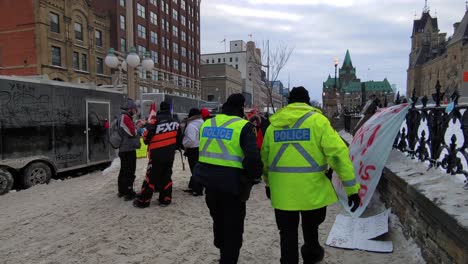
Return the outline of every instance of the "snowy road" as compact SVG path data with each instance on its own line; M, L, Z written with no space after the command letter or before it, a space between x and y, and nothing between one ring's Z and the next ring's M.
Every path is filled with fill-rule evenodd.
M101 171L64 181L53 181L50 185L36 186L27 190L0 196L0 263L125 263L217 263L218 253L212 242L211 220L203 197L193 197L183 192L188 182L189 172L181 170L180 160L178 154L174 166L174 203L168 207L160 208L155 201L150 207L142 210L133 207L130 202L126 202L116 196L117 171L112 171L104 176ZM244 242L239 263L279 263L279 237L274 218L274 214L264 194L263 183L255 186L247 206L247 214L245 225ZM324 263L424 263L414 242L405 239L395 217L392 217L391 232L385 239L394 241L394 253L384 254L338 249L325 247L326 253ZM321 226L320 239L324 243L337 213L342 209L336 204L329 208L326 222ZM144 173L146 160L139 160L135 188L139 189Z

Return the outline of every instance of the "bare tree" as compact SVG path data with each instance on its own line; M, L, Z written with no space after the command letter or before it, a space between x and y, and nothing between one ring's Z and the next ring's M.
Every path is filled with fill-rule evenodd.
M316 100L311 100L310 103L311 106L319 109L322 109L322 107L320 103L321 102L319 102Z
M252 67L256 76L260 76L260 78L255 78L257 85L263 88L263 92L267 95L269 103L275 113L275 109L273 101L273 89L272 85L278 78L281 72L287 64L294 50L294 47L290 47L287 43L281 42L274 48L270 50L269 40L263 41L262 45L263 49L262 48L263 53L259 55L259 51L255 51L255 56L251 57L255 66ZM262 76L262 69L266 68L266 74L265 78L261 78Z

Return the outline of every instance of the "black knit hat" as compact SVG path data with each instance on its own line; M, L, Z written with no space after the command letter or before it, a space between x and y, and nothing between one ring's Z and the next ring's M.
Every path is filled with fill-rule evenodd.
M162 111L169 111L170 109L170 103L164 101L160 103L160 106L159 110Z
M189 118L193 116L200 115L201 115L201 111L197 108L193 108L189 110L188 116Z
M229 107L236 108L243 108L245 103L245 98L242 94L238 93L237 93L229 96L227 100L224 104L225 105Z
M310 104L310 99L308 91L302 86L298 86L300 87L294 87L289 94L288 99L288 103L305 103Z

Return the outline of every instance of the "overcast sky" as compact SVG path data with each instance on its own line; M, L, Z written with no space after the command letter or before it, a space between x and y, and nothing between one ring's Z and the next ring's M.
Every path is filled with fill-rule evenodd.
M291 87L302 85L308 89L312 99L321 101L322 82L330 75L334 76L333 58L337 57L341 66L347 49L349 49L353 64L357 69L357 76L363 80L383 80L386 76L391 84L395 84L401 92L406 91L406 73L411 42L412 24L416 13L419 20L424 6L424 0L250 0L202 0L201 9L201 46L202 54L207 53L224 52L224 44L220 42L225 38L229 41L240 39L247 41L251 39L260 44L269 38L272 49L277 43L284 42L295 49L280 78L287 87L289 73ZM465 0L428 0L432 16L437 15L440 30L449 36L453 35L453 23L461 20L465 12Z

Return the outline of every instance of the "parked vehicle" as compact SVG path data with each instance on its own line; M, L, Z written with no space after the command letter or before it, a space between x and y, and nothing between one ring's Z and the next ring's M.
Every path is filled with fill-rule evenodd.
M6 76L0 76L0 194L7 193L14 185L23 188L28 188L37 184L48 183L52 176L60 172L87 167L110 162L115 155L115 151L111 148L108 142L108 130L111 119L120 114L120 108L126 97L120 92L101 88L93 85L75 84L48 80Z

